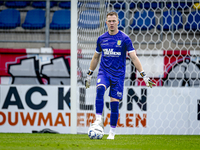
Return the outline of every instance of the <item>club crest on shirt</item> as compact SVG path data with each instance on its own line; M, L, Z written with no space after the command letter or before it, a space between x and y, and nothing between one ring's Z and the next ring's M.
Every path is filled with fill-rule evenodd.
M118 46L122 45L121 44L121 40L118 40L117 43Z

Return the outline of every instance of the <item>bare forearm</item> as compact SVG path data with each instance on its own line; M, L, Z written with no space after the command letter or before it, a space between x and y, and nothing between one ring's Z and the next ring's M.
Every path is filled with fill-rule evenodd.
M136 54L135 52L136 51L132 52L129 54L132 61L136 68L139 72L143 71L143 69L141 63Z
M94 71L96 69L98 62L98 60L96 59L92 59L90 66L90 68L89 69Z
M97 54L95 53L92 59L90 64L90 68L89 69L94 71L96 68L98 64L100 56L99 58L99 54Z
M140 74L143 78L143 79L145 82L146 86L152 88L153 84L155 87L156 84L152 81L150 79L145 73L139 60L134 50L133 52L129 53L130 57L136 68L140 73Z
M132 59L132 61L134 64L136 68L139 72L143 71L142 65L141 64L138 58L139 57L134 57L136 58Z

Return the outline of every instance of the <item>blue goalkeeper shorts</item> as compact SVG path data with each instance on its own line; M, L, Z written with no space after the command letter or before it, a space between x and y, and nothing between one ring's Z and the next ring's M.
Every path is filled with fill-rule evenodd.
M119 100L122 100L123 96L124 79L124 76L114 77L105 71L99 70L98 76L97 77L97 81L96 85L102 84L106 86L106 88L107 90L109 86L110 87L109 96L113 98L115 98Z

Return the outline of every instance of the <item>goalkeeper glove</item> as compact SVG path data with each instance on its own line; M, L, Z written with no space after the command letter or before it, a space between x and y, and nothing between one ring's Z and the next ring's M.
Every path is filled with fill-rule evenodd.
M146 75L144 71L141 71L140 74L143 78L143 79L145 82L146 86L152 88L152 85L157 85L151 80L150 79L147 75Z
M93 74L93 71L89 69L87 73L87 77L85 81L85 85L86 89L90 87L92 74Z

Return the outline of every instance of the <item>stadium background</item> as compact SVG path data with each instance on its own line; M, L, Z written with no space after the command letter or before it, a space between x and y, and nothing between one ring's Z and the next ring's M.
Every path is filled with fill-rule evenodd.
M28 1L14 2L7 0L0 2L0 95L0 132L30 132L35 129L40 130L48 127L61 133L86 133L89 126L94 119L95 82L98 69L96 69L92 81L92 87L86 91L83 84L89 65L92 56L95 50L95 43L99 35L106 31L105 18L106 13L110 11L117 11L119 15L120 21L119 29L129 35L132 40L138 56L142 64L145 71L157 85L152 89L146 88L142 80L127 56L127 66L123 101L120 106L120 113L117 134L199 134L200 108L200 99L199 95L200 89L200 48L199 44L200 28L200 7L197 0L179 0L169 1L165 0L155 1L146 1L128 0L124 1L116 0L83 0L77 1L77 18L71 13L74 9L71 5L71 1ZM109 98L106 93L105 100L105 132L108 133L109 119ZM72 31L71 22L71 18L77 21L77 29ZM75 92L71 94L74 97L70 99L70 87L75 84ZM72 102L75 102L76 108L72 115L70 115ZM72 47L75 48L75 57L70 57ZM77 41L71 41L72 35L77 33ZM75 74L71 74L73 68L77 68ZM75 80L70 82L70 77L75 77ZM77 43L77 46L70 44Z

